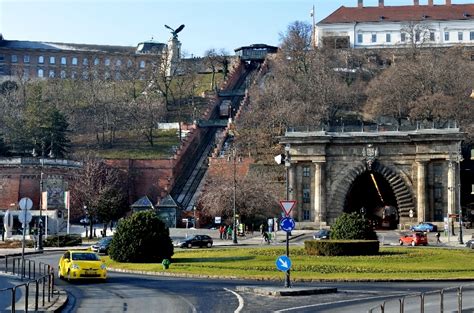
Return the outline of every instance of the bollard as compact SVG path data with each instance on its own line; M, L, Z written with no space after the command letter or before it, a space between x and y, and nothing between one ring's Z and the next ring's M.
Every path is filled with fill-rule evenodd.
M462 313L462 287L461 285L458 289L458 312L461 313Z

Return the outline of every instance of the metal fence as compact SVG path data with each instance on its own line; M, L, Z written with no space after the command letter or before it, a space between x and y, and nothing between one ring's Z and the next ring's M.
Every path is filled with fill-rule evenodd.
M23 307L24 312L33 311L37 311L41 303L42 308L47 303L51 303L54 291L54 270L50 265L41 262L37 263L33 260L25 259L23 263L21 257L13 257L5 256L5 273L12 274L18 276L22 279L28 279L28 281L17 285L13 287L0 289L0 294L8 293L11 300L11 305L10 312L15 313L17 308ZM30 303L34 304L30 307Z
M447 312L456 312L460 313L468 307L472 309L474 306L472 300L469 303L463 302L463 298L470 299L474 299L474 285L466 285L462 286L445 288L440 290L419 293L398 298L394 298L387 300L380 304L369 309L368 313L390 313L395 312L399 313L418 312L422 313L427 312L438 312L442 313Z

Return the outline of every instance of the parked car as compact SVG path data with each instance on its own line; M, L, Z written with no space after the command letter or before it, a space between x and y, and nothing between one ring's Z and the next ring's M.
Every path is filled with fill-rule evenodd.
M182 240L179 241L174 244L175 247L185 248L200 247L204 247L211 248L213 244L213 240L210 236L206 235L195 235L195 236Z
M58 268L58 278L66 278L67 280L86 279L98 279L105 280L107 276L107 268L104 262L97 253L89 251L77 250L70 250L65 252L59 261Z
M474 239L472 239L466 242L466 247L472 249L474 249Z
M401 245L405 244L415 246L420 245L424 245L425 247L428 243L428 238L425 234L417 232L412 234L401 236L399 240L399 244Z
M97 253L101 253L108 254L108 250L112 241L112 238L114 237L105 237L101 239L97 242L97 243L91 246L91 250Z
M330 237L330 230L324 229L322 229L318 231L313 235L313 239L318 240L325 239L329 239Z
M423 222L419 224L411 227L410 230L414 231L423 232L437 232L437 226L433 224L424 222Z

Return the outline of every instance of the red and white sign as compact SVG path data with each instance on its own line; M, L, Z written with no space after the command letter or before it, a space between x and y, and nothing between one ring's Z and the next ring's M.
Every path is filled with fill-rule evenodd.
M286 216L289 216L291 211L294 207L296 203L296 201L294 200L280 200L280 205Z

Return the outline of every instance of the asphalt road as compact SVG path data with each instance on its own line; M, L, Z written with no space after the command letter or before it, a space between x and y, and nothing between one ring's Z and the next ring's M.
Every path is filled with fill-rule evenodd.
M338 292L334 294L288 297L259 296L246 292L236 292L236 286L282 286L284 281L278 282L198 279L175 278L155 276L143 276L109 272L109 277L106 283L84 282L71 283L57 280L57 284L68 292L70 301L62 312L177 312L324 312L367 312L368 309L381 303L386 299L454 286L459 286L463 282L399 282L365 283L293 283L294 286L334 286L338 288ZM35 256L30 256L38 261L47 262L56 268L60 253L55 253ZM446 312L455 311L457 298L454 293L448 293L445 297ZM467 307L474 309L474 287L465 290L464 302ZM431 309L425 312L438 312L439 296L430 296L424 300ZM405 312L419 312L419 298L407 299ZM399 312L396 301L387 304L385 312Z

